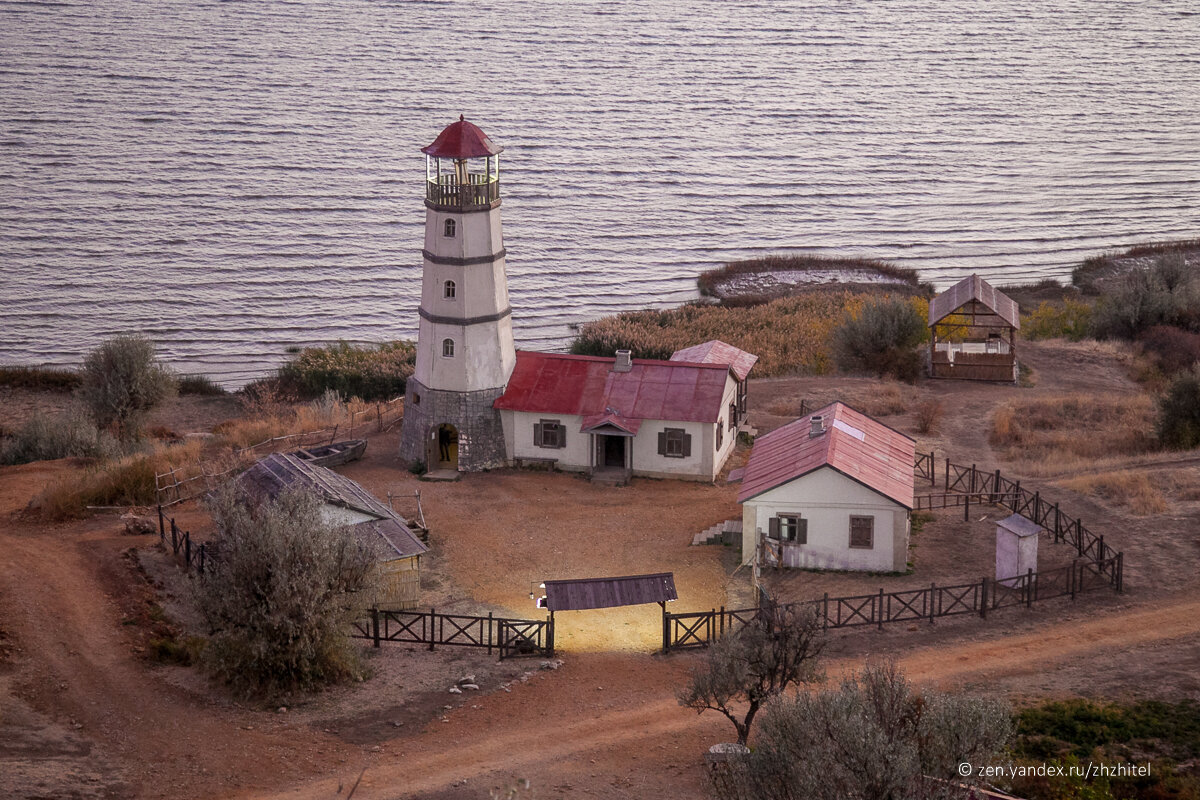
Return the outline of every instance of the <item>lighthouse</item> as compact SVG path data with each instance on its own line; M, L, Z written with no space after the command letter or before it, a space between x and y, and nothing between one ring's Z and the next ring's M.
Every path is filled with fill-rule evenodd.
M461 116L426 147L425 220L422 287L415 372L408 381L399 455L408 462L423 462L428 469L472 471L501 466L505 463L505 442L500 416L492 404L503 392L514 367L515 355L500 216L499 147L478 127Z

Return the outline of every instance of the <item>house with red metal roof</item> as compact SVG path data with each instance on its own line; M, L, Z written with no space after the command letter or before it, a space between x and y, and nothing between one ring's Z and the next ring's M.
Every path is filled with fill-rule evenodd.
M902 571L907 568L910 515L914 500L914 440L838 401L758 438L746 466L738 499L743 508L743 562L775 566L839 570Z
M713 481L733 450L741 418L738 408L739 391L756 357L724 344L721 354L699 357L696 361L637 359L628 351L619 351L615 358L517 351L516 363L503 394L494 403L501 416L510 463L548 463L558 469L610 475L621 482L634 475Z

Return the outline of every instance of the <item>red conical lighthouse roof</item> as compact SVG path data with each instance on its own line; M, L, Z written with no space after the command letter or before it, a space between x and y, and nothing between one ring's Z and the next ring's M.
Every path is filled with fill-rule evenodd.
M495 145L479 127L467 121L461 114L459 121L452 123L442 131L431 145L422 148L422 152L432 157L457 159L470 158L479 158L499 154L504 148Z

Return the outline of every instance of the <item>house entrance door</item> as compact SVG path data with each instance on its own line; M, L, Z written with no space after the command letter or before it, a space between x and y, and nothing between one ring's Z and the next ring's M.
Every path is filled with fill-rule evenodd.
M600 468L624 468L626 464L626 442L628 437L596 434L596 466Z

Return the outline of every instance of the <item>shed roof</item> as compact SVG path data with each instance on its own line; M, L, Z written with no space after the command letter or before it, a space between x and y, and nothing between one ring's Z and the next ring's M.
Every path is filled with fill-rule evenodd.
M720 418L726 381L731 370L727 364L703 364L633 358L631 371L615 372L613 358L517 351L515 366L505 391L494 403L496 409L538 413L577 415L596 419L610 414L625 421L648 420L715 422Z
M931 326L944 319L967 303L973 300L980 302L996 314L1015 330L1020 328L1019 309L1017 303L982 279L978 275L972 274L935 297L929 304L929 325Z
M745 380L748 374L757 361L758 356L742 350L719 340L711 340L701 344L675 351L670 358L671 361L677 361L695 363L705 363L726 364L731 368L739 380Z
M1039 534L1042 530L1041 526L1019 514L1013 514L997 522L997 525L1004 528L1021 537L1026 537Z
M673 573L664 573L617 577L568 580L545 581L547 608L553 611L582 610L672 601L678 597L674 583Z
M913 507L915 440L840 402L835 402L756 439L745 469L738 501L745 502L769 490L827 466L909 509ZM826 425L824 434L810 437L811 416L823 415Z
M479 127L467 121L461 114L460 119L446 127L431 144L422 148L422 152L433 157L459 159L468 158L479 158L500 153L504 147L495 145Z
M314 465L288 453L273 453L258 461L238 477L238 485L254 497L272 499L289 490L312 491L329 504L349 509L376 518L352 525L356 537L382 560L419 555L429 550L407 526L403 519L354 481L325 467Z

